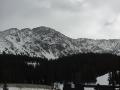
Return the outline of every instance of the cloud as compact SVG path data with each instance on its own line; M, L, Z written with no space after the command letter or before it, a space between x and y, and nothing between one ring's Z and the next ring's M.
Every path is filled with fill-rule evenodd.
M106 30L104 33L104 34L109 36L109 38L112 37L116 38L120 38L120 14L117 14L117 16L111 18L111 21L109 18L110 22L109 20L104 26L105 31Z
M118 0L1 0L0 3L0 28L2 30L4 30L8 28L15 27L21 28L28 27L32 28L35 27L42 25L48 26L54 28L59 31L68 36L75 38L120 38L119 24L120 22L120 1Z

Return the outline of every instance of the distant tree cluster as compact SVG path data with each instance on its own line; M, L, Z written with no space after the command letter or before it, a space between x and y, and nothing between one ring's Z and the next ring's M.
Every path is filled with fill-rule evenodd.
M96 77L103 75L109 72L118 70L120 67L120 57L116 55L108 54L86 53L88 54L80 54L69 56L68 56L61 58L57 59L59 60L50 61L48 62L52 62L55 64L50 66L53 67L55 67L53 71L54 71L58 74L55 76L57 76L55 81L64 81L62 80L69 82L67 81L72 81L76 83L77 82L83 83L88 82L94 82L96 81Z
M41 80L43 76L40 75L42 75L41 73L43 72L40 72L41 70L38 70L41 63L41 66L43 66L43 64L47 63L48 60L47 59L43 59L34 57L29 57L24 55L20 55L4 54L6 53L0 55L0 82L3 83L5 82L10 83L38 83L39 81L40 80ZM34 67L34 63L36 63L35 65ZM31 63L30 65L28 64ZM42 69L42 67L40 68ZM42 71L44 71L43 69Z
M9 55L4 53L0 55L0 83L5 83L3 82L12 83L24 83L43 84L51 84L55 82L69 82L80 83L91 82L95 82L97 77L106 73L115 71L115 74L113 72L110 76L110 79L109 79L112 83L112 81L116 81L116 83L120 83L120 74L118 74L118 71L120 71L120 56L109 54L94 54L96 53L79 54L75 55L67 56L54 60L50 60L39 58L34 57L30 57L23 55L15 55L9 54ZM117 73L117 77L115 76L113 76L116 75Z

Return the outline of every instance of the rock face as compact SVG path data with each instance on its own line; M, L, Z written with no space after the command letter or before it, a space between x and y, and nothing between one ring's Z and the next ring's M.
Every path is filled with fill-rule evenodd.
M111 53L115 54L120 55L120 40L116 39L104 40L105 39L100 40L86 39L87 38L73 39L68 37L55 30L48 27L42 26L40 27L39 27L31 29L27 28L20 30L16 29L18 28L13 28L0 32L0 53L4 52L3 51L9 54L24 54L32 56L40 57L44 58L53 59L58 58L62 56L65 56L73 54L81 53L85 52L83 53L91 52L96 53Z

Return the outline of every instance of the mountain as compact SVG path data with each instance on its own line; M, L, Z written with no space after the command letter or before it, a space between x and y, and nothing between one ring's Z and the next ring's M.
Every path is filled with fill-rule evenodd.
M53 29L48 27L42 26L41 27L33 28L34 29L25 28L20 30L16 28L13 28L3 31L0 32L0 53L7 52L5 53L12 54L24 54L32 56L45 58L52 59L58 58L60 57L69 55L74 54L91 52L96 53L111 53L115 54L120 55L120 40L118 39L112 39L108 40L100 39L102 40L85 39L87 38L73 39L68 37Z

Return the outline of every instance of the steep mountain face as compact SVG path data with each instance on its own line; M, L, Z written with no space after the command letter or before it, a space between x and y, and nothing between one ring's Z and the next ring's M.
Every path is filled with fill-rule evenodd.
M87 52L102 53L110 53L120 55L120 40L118 39L111 39L107 40L103 39L99 40L85 39L78 39L79 43L80 41L79 46L82 47L81 50L83 52Z
M114 40L116 39L110 40L96 40L80 38L81 39L72 39L66 36L55 30L48 27L40 26L42 27L39 27L31 29L27 28L21 30L15 29L17 28L12 28L5 31L0 32L0 53L4 52L3 51L9 54L9 53L14 54L24 54L32 56L40 57L44 58L53 59L58 58L62 56L65 56L73 54L81 53L85 52L84 53L90 52L107 53L107 52L112 53L119 55L120 55L120 40Z

